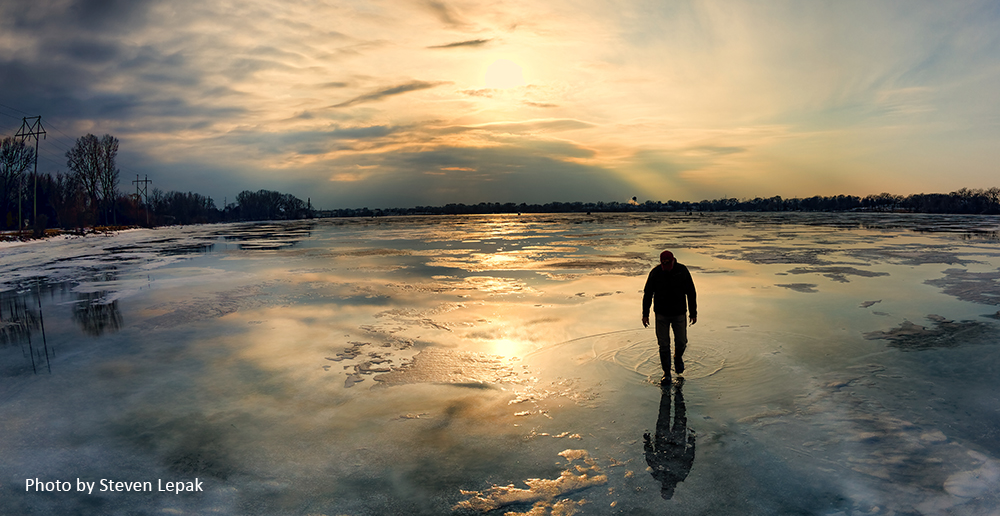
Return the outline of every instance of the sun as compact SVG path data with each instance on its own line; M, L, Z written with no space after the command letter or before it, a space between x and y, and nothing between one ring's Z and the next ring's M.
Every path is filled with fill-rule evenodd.
M496 59L487 69L485 75L485 83L486 87L496 89L505 89L524 85L525 83L521 66L507 59Z

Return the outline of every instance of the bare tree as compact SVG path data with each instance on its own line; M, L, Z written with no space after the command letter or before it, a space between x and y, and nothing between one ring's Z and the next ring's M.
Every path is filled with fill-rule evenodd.
M90 201L92 208L96 210L102 205L106 208L112 207L117 194L120 172L116 166L116 160L119 144L119 139L107 134L99 138L91 133L77 139L75 146L66 154L68 167L76 180L82 186ZM105 212L105 224L109 221Z
M100 156L102 172L100 178L102 197L107 205L113 209L114 203L118 196L118 188L120 172L116 165L116 160L119 144L119 140L111 135L105 135L100 142ZM117 222L116 213L113 213L114 220Z
M35 161L36 157L34 149L25 145L23 141L10 137L5 137L0 144L0 210L0 215L11 221L3 220L4 224L9 225L17 215L11 211L22 193L23 181L22 175Z
M92 133L77 139L75 146L66 153L67 165L72 175L72 179L82 187L88 198L92 209L96 208L100 193L99 189L100 165L98 157L99 140Z

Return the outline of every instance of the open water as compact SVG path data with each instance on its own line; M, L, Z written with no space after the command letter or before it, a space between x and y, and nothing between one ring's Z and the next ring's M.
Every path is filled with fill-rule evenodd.
M176 227L10 245L0 250L0 514L300 514L304 515L447 514L646 514L1000 515L1000 312L1000 219L994 217L873 214L697 214L521 215L355 219ZM670 249L693 273L699 296L699 321L690 328L685 380L661 389L653 329L640 325L642 285L662 249ZM102 481L146 484L152 491L102 491ZM168 481L194 488L197 478L201 492L158 491ZM78 491L79 482L94 482L94 491Z

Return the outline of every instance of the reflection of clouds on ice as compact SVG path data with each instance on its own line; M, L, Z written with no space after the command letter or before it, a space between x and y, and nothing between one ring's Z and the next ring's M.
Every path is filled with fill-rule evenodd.
M537 271L537 275L538 274L550 280L557 281L571 281L579 279L585 275L574 273L557 273L542 271Z
M522 410L518 412L525 415L532 414L546 414L547 410L542 406L543 402L555 398L567 399L579 406L588 407L601 396L594 387L587 387L579 378L558 378L546 383L540 383L536 377L530 377L526 383L513 389L514 397L507 404L519 408L526 404L534 408L527 410ZM526 370L521 374L529 374Z
M573 501L568 499L556 500L557 498L590 488L603 485L608 482L608 477L592 458L586 450L567 449L558 454L569 461L568 467L556 479L545 479L533 478L523 481L527 488L519 488L512 484L505 486L494 486L483 491L461 491L469 499L456 504L452 510L466 510L484 513L503 507L532 504L532 508L527 512L509 512L505 514L556 515L568 515L575 514L574 508L585 502L583 500Z
M537 250L486 253L474 253L465 255L442 256L428 260L427 266L454 268L472 272L512 270L548 271L557 270L581 270L604 273L611 273L632 276L646 272L649 265L649 257L645 255L583 255L561 254L556 257L545 256ZM556 253L555 249L547 252Z
M510 359L485 354L428 348L415 355L411 361L393 369L389 372L374 377L375 382L385 386L419 383L476 384L488 385L493 384L521 382L521 377Z
M1000 493L1000 462L992 459L985 455L969 450L968 455L977 463L981 463L981 466L973 470L959 472L948 477L944 484L945 491L953 497L960 499L970 499L982 497L991 493L994 499L998 499L998 493Z
M523 281L511 278L488 276L470 276L462 278L453 276L436 275L429 280L423 280L406 283L386 283L385 288L400 292L435 293L479 294L492 295L517 294L535 293L536 291Z
M207 414L196 412L181 414L173 414L151 408L126 412L118 419L109 423L112 433L124 442L132 444L158 457L162 465L173 474L177 475L225 480L231 475L239 473L241 468L239 458L234 456L239 443L235 441L232 430L236 423L244 424L247 419L240 413L221 413Z
M878 395L881 380L886 374L886 367L876 364L852 367L849 373L832 373L816 379L808 395L798 398L793 407L765 409L738 421L751 426L752 431L774 441L830 474L842 487L841 492L851 500L857 509L868 507L887 507L893 510L923 514L991 514L1000 499L996 494L1000 488L1000 463L953 440L933 424L915 422L895 416Z
M221 317L242 310L248 310L280 304L288 301L285 297L270 295L266 289L274 283L262 283L254 285L245 285L204 297L196 297L180 301L170 302L150 307L150 311L163 312L146 319L139 324L145 328L168 328L197 321Z
M448 326L437 323L431 320L431 316L444 314L465 308L465 305L461 303L444 303L435 307L426 309L404 308L396 308L379 312L373 315L376 318L387 318L395 321L435 328L447 331L451 331Z

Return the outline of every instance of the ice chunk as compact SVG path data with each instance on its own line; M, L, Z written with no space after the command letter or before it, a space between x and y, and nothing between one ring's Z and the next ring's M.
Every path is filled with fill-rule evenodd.
M586 450L566 449L558 455L570 460L571 464L556 479L540 479L536 478L525 480L528 489L518 488L511 484L507 486L494 486L484 491L462 491L462 494L470 496L470 498L455 505L453 510L464 509L485 513L503 507L515 504L535 504L544 511L545 507L552 506L555 515L555 507L563 502L553 503L556 498L571 493L607 483L608 479L601 469L590 457ZM571 462L582 460L586 466L575 465ZM565 502L560 510L568 510L571 506ZM572 514L572 512L562 512L559 514Z

